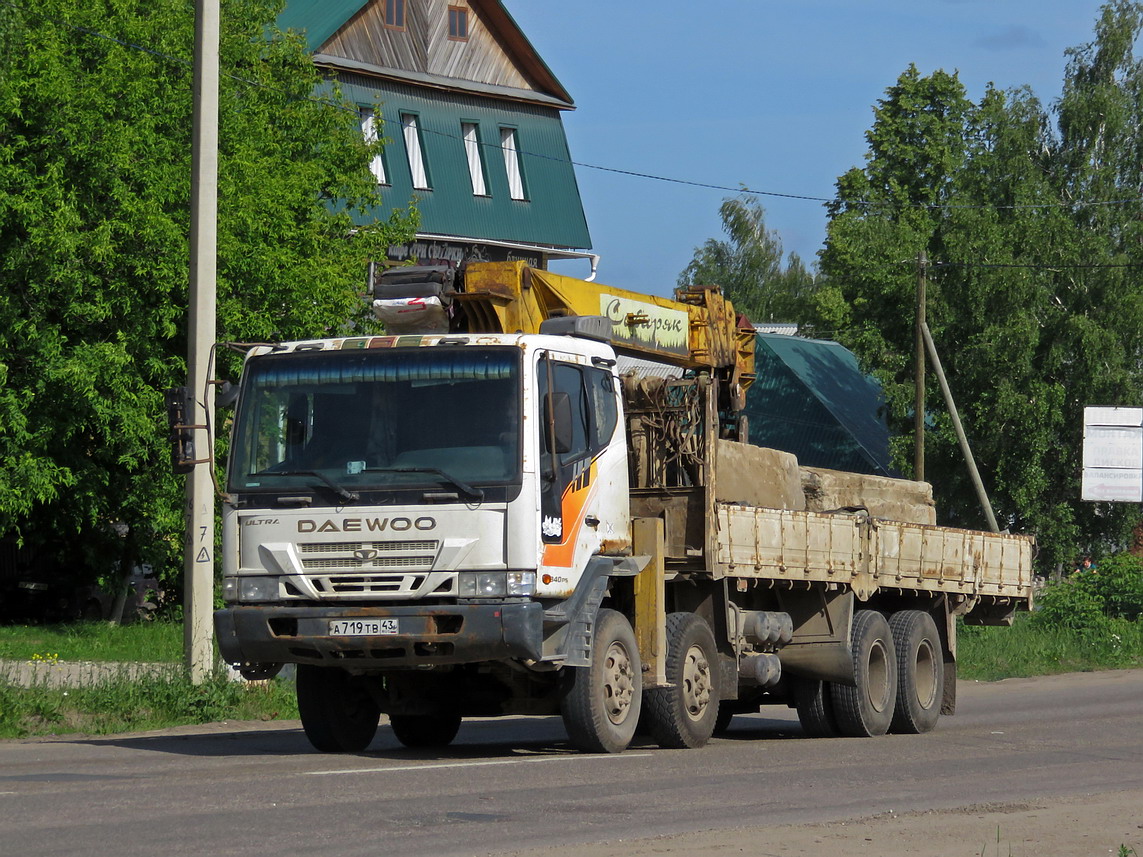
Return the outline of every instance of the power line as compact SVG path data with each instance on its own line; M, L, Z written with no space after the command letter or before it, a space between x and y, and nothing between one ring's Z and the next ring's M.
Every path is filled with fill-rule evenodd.
M756 196L868 208L947 210L1029 210L1055 208L1076 208L1125 205L1143 203L1143 198L1108 200L1015 204L896 203L881 201L841 199L754 189L741 184L737 187L588 163L526 150L516 150L523 156L547 160L576 167L642 179L718 191ZM192 61L58 19L7 0L0 0L0 4L89 36L108 41L129 49L139 51L192 70ZM357 115L359 110L329 99L310 96L299 96L276 87L226 72L221 72L222 76L235 82L277 93L290 100L306 100ZM461 135L424 127L424 132L463 142ZM481 142L485 148L506 151L503 146Z
M994 263L952 262L933 262L928 265L932 268L949 267L967 267L991 269L1016 269L1025 268L1050 270L1139 268L1143 267L1143 263L1077 263L1059 264L1041 263L1037 264L1027 263ZM915 265L915 262L910 261L903 264Z
M1143 268L1143 262L1137 263L996 263L981 262L931 261L926 265L930 269L953 268L1045 270L1050 271L1070 270L1129 269ZM852 267L847 270L883 270L893 268L905 268L914 269L917 264L915 258L877 263L867 262Z
M750 195L870 208L900 209L905 208L934 210L1019 210L1061 208L1078 208L1098 206L1111 206L1143 203L1143 198L1111 200L1015 204L894 203L885 201L849 200L753 189L743 185L736 187L666 176L587 163L525 150L518 150L520 155L567 164L577 167L662 182ZM463 138L457 134L424 127L423 132L463 142ZM491 143L480 142L481 147L505 152L504 147Z

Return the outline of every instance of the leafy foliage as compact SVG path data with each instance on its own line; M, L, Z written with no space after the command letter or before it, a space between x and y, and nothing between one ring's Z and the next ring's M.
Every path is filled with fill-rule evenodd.
M1036 629L1067 634L1081 641L1091 657L1108 666L1127 665L1136 661L1143 642L1143 623L1139 620L1143 611L1143 560L1128 554L1119 554L1103 559L1094 571L1077 571L1069 577L1046 586L1038 598L1036 612L1032 614L1031 625Z
M725 199L720 208L722 223L729 240L709 239L695 250L692 260L679 276L678 285L699 284L720 286L738 310L757 322L772 321L783 322L798 321L805 313L815 281L796 254L791 253L787 262L778 234L766 228L764 211L758 200L744 197Z
M895 434L897 466L909 473L912 461L914 310L919 257L927 256L927 319L1002 527L1038 533L1044 566L1067 562L1087 546L1122 543L1139 514L1137 509L1079 502L1083 405L1143 405L1143 298L1132 266L1143 265L1143 212L1138 193L1143 177L1143 73L1131 50L1143 26L1143 5L1117 0L1103 7L1092 43L1070 51L1063 94L1050 113L1028 89L987 90L979 103L972 103L955 73L906 71L875 108L865 168L851 170L839 179L821 263L827 282L813 298L824 328L833 330L875 372L885 387ZM928 385L925 477L933 483L943 522L978 527L983 520L936 383Z
M1105 614L1112 617L1138 621L1143 614L1143 559L1129 554L1117 554L1106 558L1099 563L1094 574L1084 575L1095 595L1100 601Z
M128 565L141 558L165 569L180 549L182 486L168 471L162 390L185 380L192 92L193 8L181 0L45 0L36 4L0 5L0 532L104 573L120 558ZM339 106L335 88L320 100L312 96L321 82L300 40L283 36L270 26L281 6L267 0L224 0L222 9L218 253L218 330L220 339L265 340L320 335L366 324L358 296L368 258L410 234L413 216L399 211L349 238L354 212L369 211L380 202L367 165L376 146L363 141L355 111Z

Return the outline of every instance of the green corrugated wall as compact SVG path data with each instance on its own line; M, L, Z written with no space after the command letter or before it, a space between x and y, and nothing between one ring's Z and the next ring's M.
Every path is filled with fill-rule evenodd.
M386 205L400 207L416 196L422 220L421 232L586 249L590 248L590 237L559 111L544 106L376 81L364 76L343 73L339 78L344 96L362 106L380 104L387 144L385 158L389 186L382 189ZM413 190L401 129L400 113L418 115L432 191ZM489 197L473 197L461 132L461 122L477 122L484 152ZM501 126L516 127L528 201L510 199L500 140Z

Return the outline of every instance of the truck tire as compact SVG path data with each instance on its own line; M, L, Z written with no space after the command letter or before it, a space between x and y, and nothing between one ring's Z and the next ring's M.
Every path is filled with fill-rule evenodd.
M296 668L296 691L299 712L305 734L314 748L321 752L359 752L368 747L376 733L380 716L379 707L364 688L341 668L326 668L302 664Z
M896 705L890 729L893 733L918 734L928 732L935 728L939 719L944 687L943 649L936 625L930 614L916 610L905 610L892 615L889 624L895 645L897 665L897 684Z
M592 640L591 662L588 666L567 668L568 675L561 706L562 717L572 745L584 752L621 753L630 743L639 721L641 706L642 670L635 636L628 620L615 610L599 609L595 619Z
M401 744L409 748L438 748L448 746L456 736L462 720L460 714L444 713L423 715L390 715L390 724L394 735Z
M652 689L644 693L644 713L652 736L661 747L678 749L697 748L707 743L715 730L719 717L718 654L714 636L705 620L693 613L670 613L666 618L666 632L668 647L665 669L666 680L672 686Z
M793 689L795 705L800 723L806 736L810 738L837 738L840 733L834 713L831 695L831 683L797 676L793 681Z
M892 721L897 691L897 662L893 640L888 623L882 614L873 610L860 610L855 613L852 625L851 648L856 686L832 684L830 694L838 727L842 735L853 737L871 737L886 734Z
M733 718L737 712L726 705L722 703L719 708L713 732L714 736L721 736L728 732Z

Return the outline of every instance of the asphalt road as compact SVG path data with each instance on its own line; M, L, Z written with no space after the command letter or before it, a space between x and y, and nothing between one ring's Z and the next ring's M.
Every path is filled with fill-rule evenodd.
M402 750L384 726L367 753L335 757L312 752L297 724L224 724L118 737L0 742L0 855L297 855L333 857L348 855L483 855L564 843L570 856L580 843L735 827L816 822L1143 788L1143 670L960 685L959 712L928 735L857 739L804 739L793 713L781 708L735 719L728 735L697 751L667 751L640 745L619 756L581 755L570 750L558 718L512 718L464 723L456 743L443 754Z

